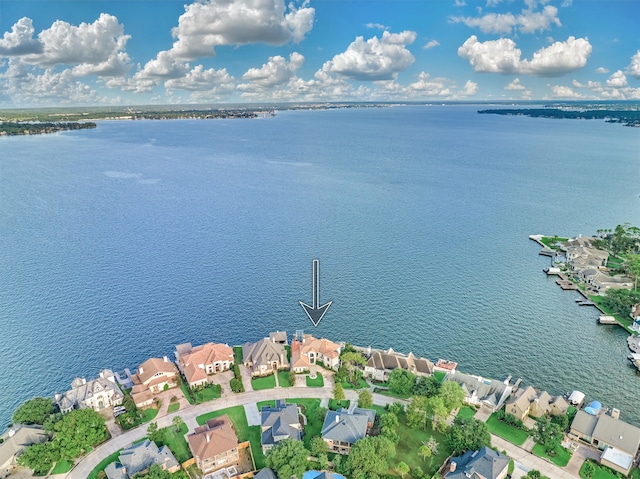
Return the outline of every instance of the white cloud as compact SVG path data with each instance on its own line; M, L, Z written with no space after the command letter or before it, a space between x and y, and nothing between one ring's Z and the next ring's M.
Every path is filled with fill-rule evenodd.
M431 78L429 74L423 71L418 75L418 81L410 84L407 88L410 94L409 96L418 97L443 96L450 95L451 91L447 85L448 81L442 78Z
M177 79L185 76L189 69L189 64L176 60L166 51L160 51L155 59L149 61L131 77L126 79L121 77L111 79L105 83L110 88L120 88L125 91L130 91L136 93L145 93L152 90L166 80Z
M630 75L636 79L640 79L640 50L638 50L632 57L629 65L626 70Z
M628 84L626 76L620 69L610 76L606 82L607 86L612 87L618 88L627 86Z
M168 90L184 90L194 92L205 92L216 97L231 93L235 88L234 78L229 74L225 68L218 70L211 68L205 70L202 65L197 65L183 77L166 80L164 87Z
M465 83L464 89L462 93L465 96L473 96L477 93L478 89L478 84L469 80Z
M425 44L423 48L426 49L431 49L441 45L440 44L437 40L431 40L426 44Z
M513 40L505 38L483 42L479 42L476 36L472 35L458 50L458 55L468 60L476 72L483 72L507 74L523 74L539 76L559 76L576 70L585 66L592 49L587 39L570 37L565 42L557 42L534 53L531 60L521 60L521 53Z
M526 90L526 87L521 84L519 78L515 78L514 80L507 85L504 89L506 90L515 91L520 90L518 91Z
M11 100L15 104L30 104L49 105L70 104L91 104L104 99L98 98L95 90L75 78L70 69L66 69L59 73L55 73L51 69L35 71L34 67L28 65L16 58L12 58L6 71L0 75L0 88Z
M395 35L385 30L381 38L373 37L365 41L360 35L350 44L346 51L335 56L330 60L324 63L322 70L328 73L334 73L351 79L367 81L386 80L394 79L397 73L406 69L413 64L415 58L405 47L415 41L416 33L412 31L404 31Z
M585 96L576 92L571 88L566 86L556 85L553 86L549 85L552 90L552 96L556 98L572 98L576 99L585 98Z
M39 41L33 38L34 30L31 18L23 17L12 26L11 32L5 32L3 37L0 41L0 56L12 56L41 53L43 49L43 44Z
M388 30L389 28L386 26L382 24L378 23L367 23L365 26L370 29Z
M215 56L215 47L222 45L242 45L256 43L264 43L272 45L282 45L290 42L299 43L312 28L315 13L315 9L307 6L305 1L298 9L293 2L285 6L284 0L205 0L185 6L185 12L179 18L178 26L172 29L172 34L176 39L170 52L174 58L188 60L200 57Z
M288 82L295 76L295 72L301 67L304 61L304 56L294 51L289 57L289 62L283 56L274 56L269 58L267 63L263 64L261 68L252 68L242 75L242 80L246 82L237 86L239 90L250 93L255 92L263 92L272 90Z
M463 7L467 5L465 1L463 0L455 0L454 2L454 6L457 7Z
M511 34L515 28L522 33L533 33L550 29L552 25L560 26L562 25L557 15L559 9L550 5L546 5L542 11L536 12L531 9L524 10L517 16L511 13L501 14L492 13L484 15L480 17L451 17L450 20L454 23L463 23L470 27L477 27L484 33Z
M596 71L596 73L604 74L609 73L610 70L606 68L602 67L598 67L595 71Z

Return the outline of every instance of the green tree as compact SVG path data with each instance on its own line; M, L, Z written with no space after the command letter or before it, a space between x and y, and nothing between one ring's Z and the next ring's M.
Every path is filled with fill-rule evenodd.
M401 462L397 464L395 468L400 475L404 478L406 474L408 474L410 470L409 466L404 462Z
M180 428L181 426L184 422L182 417L180 416L174 416L172 420L172 423L175 427L178 432L180 431Z
M167 471L162 468L159 464L155 464L151 466L146 474L134 476L138 479L172 479L172 475Z
M456 408L459 408L463 404L465 397L465 393L461 386L457 383L453 381L445 381L441 386L439 391L438 396L442 398L444 405L449 412Z
M328 445L321 437L317 436L311 439L310 444L310 452L312 456L317 457L323 454L327 455L328 451Z
M423 457L423 461L425 461L427 457L431 457L432 455L432 450L426 444L422 444L418 450L418 454Z
M389 376L388 385L389 383L389 389L392 393L404 396L410 395L416 382L416 376L407 370L398 368L393 370Z
M152 422L148 425L147 430L147 437L150 441L157 442L161 441L161 440L163 436L162 432L159 430L157 422Z
M432 397L437 395L439 391L441 385L439 381L432 376L426 377L422 376L418 378L418 379L413 389L413 395L419 395L428 397Z
M417 466L412 469L412 475L414 478L421 479L425 476L425 474L423 470L420 466Z
M337 401L341 401L345 399L345 395L343 387L341 383L340 382L336 382L333 391L333 395L335 400Z
M440 395L429 398L427 398L425 402L425 409L427 417L431 420L433 428L441 432L445 430L447 426L446 421L448 419L450 410L447 407L443 398Z
M244 387L241 379L236 378L232 378L230 382L230 387L233 392L238 393L244 392Z
M427 402L430 400L436 398L427 398L424 396L413 396L406 410L406 420L409 427L413 429L426 429L427 409Z
M393 444L397 444L399 441L399 436L397 432L397 428L399 423L397 416L390 412L381 417L380 421L381 425L381 435L388 438Z
M285 439L277 444L266 456L266 464L276 472L279 478L288 478L295 476L300 479L307 468L307 458L310 454L302 442L289 439Z
M36 397L25 402L18 407L14 412L12 418L13 423L20 424L36 424L43 425L45 422L54 411L54 406L51 398Z
M447 440L449 447L453 453L460 454L467 450L478 450L485 446L490 446L491 442L491 437L489 432L485 423L474 418L470 418L456 417L453 424L448 433Z
M296 375L294 371L292 371L294 370L290 371L288 376L289 382L291 386L294 386L296 382Z
M61 420L53 424L53 431L54 435L53 444L59 451L61 459L72 461L91 448L97 445L103 441L108 437L108 431L105 424L105 419L92 409L80 409L74 410L63 416Z
M582 470L585 477L589 479L590 479L594 476L596 472L596 468L591 460L586 460L584 463Z
M47 443L35 444L30 446L25 449L22 454L18 457L17 461L19 465L31 469L35 472L41 474L47 473L50 470L54 463L60 459L59 454L54 445L50 442L45 442Z
M405 408L403 404L398 401L396 401L391 404L387 404L387 410L391 413L395 414L397 417L405 412Z
M366 437L356 442L352 447L349 455L345 461L345 471L350 479L380 479L388 471L391 461L395 456L395 446L386 438L382 436Z
M324 422L324 420L328 411L328 409L323 407L319 407L317 411L317 417L320 422Z
M532 469L528 471L526 477L529 479L541 479L542 475L540 471L538 470Z
M436 439L432 436L430 436L426 444L434 455L438 453L438 450L439 444Z
M640 254L631 254L627 259L627 263L628 269L631 274L635 279L635 289L638 290L638 279L640 276Z
M366 389L364 389L358 393L358 406L362 408L368 408L372 406L373 404L373 399L372 395L370 391Z
M558 424L554 423L547 417L541 419L536 423L536 428L533 432L534 440L543 447L547 453L554 453L561 442L563 435L563 431Z
M341 364L340 368L342 368L343 372L346 376L347 381L356 386L359 378L358 373L361 373L356 367L364 367L366 363L366 357L361 353L354 350L346 350L346 348L341 353L340 358ZM335 382L338 382L337 378Z

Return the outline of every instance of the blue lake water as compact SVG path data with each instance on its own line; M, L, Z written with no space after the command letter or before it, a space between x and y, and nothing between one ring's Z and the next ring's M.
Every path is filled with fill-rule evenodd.
M101 368L133 368L150 356L170 355L176 343L218 341L234 344L262 337L272 330L304 330L338 340L457 360L462 370L503 380L508 374L556 394L576 389L622 411L622 418L640 425L640 379L627 362L626 335L620 328L596 325L596 309L575 305L576 292L563 292L541 272L548 263L527 235L538 233L566 235L588 234L626 222L640 224L640 130L603 122L478 115L474 106L410 107L281 112L276 117L246 120L102 121L97 129L42 136L0 138L0 426L9 422L12 410L26 398L65 390L76 375L95 376ZM319 327L313 328L297 301L311 302L311 260L321 261L321 301L334 301Z

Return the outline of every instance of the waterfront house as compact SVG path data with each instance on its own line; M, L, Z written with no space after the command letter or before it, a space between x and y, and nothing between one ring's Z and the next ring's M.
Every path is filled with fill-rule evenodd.
M113 371L106 369L99 372L98 378L88 381L84 378L75 378L71 384L71 389L61 394L54 394L54 401L58 406L61 413L67 413L74 409L85 408L90 408L98 411L104 408L122 404L124 395L118 386Z
M513 388L506 383L495 380L457 372L451 373L446 376L445 380L457 382L462 388L465 393L465 402L475 406L484 406L488 407L493 411L500 409L510 395Z
M370 410L362 410L350 413L343 409L340 411L328 411L325 418L321 431L321 437L327 444L330 453L349 454L351 448L356 441L365 437L368 430L368 425L372 423L370 414L362 412ZM375 411L371 411L374 419L375 419Z
M162 469L172 473L180 470L180 465L173 455L167 445L160 448L152 441L145 439L145 440L122 450L119 455L119 461L111 463L104 469L108 479L129 479L136 475L148 471L151 466L156 464L160 465Z
M240 461L239 446L238 438L231 422L227 414L217 418L209 420L206 424L195 429L194 433L187 435L186 437L189 447L198 467L204 474L224 468L235 466L239 466Z
M188 385L192 388L199 386L207 386L210 382L210 376L216 373L229 370L231 365L234 361L233 349L226 344L219 344L210 342L193 348L190 342L178 345L175 352L176 362Z
M416 358L411 352L407 355L396 352L391 348L386 351L375 350L370 353L364 369L364 377L369 377L378 381L386 381L391 373L395 369L403 369L409 371L417 376L429 376L433 374L434 366L432 362L424 358Z
M298 441L302 439L302 425L299 418L298 408L296 404L285 404L285 400L277 400L275 407L267 406L263 406L261 410L261 441L263 453L265 453L273 448L276 444L285 439L290 439Z
M602 413L597 416L589 414L583 410L578 410L570 428L569 436L574 439L581 439L587 442L603 451L600 458L601 463L623 474L628 475L632 467L640 446L640 429L623 421L618 418L619 413L616 409L612 411L613 415Z
M314 338L311 334L301 334L292 341L291 346L291 369L295 372L299 373L307 371L318 362L322 362L325 367L337 370L340 363L339 358L341 350L341 346L325 338L319 339Z
M579 272L579 277L587 284L591 285L594 290L601 294L605 293L611 289L632 289L633 285L633 280L630 278L622 275L612 276L600 270L592 268L588 268Z
M452 457L449 463L449 467L443 477L446 479L503 479L507 476L508 466L510 461L509 457L487 447L484 447L478 451L466 451L462 456Z
M528 416L538 418L545 415L550 415L557 416L566 414L568 407L567 402L560 396L553 397L545 391L536 391L533 387L529 386L519 390L505 403L505 410L507 414L510 414L521 420Z
M50 438L41 425L29 425L15 424L10 429L0 436L0 478L4 478L11 474L12 469L17 465L17 457L30 445L46 442Z
M166 357L162 358L150 358L139 366L137 373L133 375L133 387L131 394L133 400L137 407L142 407L150 405L153 401L154 395L167 389L177 387L178 383L178 371L175 365Z
M275 338L264 338L254 343L246 343L242 346L243 356L243 363L250 371L252 376L263 376L274 373L281 369L289 369L289 364L287 357L287 353L283 344L276 342Z
M434 371L441 372L447 374L451 373L455 373L458 364L454 361L439 358L434 366Z
M284 346L288 345L287 333L284 331L274 331L276 332L271 332L269 335L269 339L273 342L277 344L280 344Z

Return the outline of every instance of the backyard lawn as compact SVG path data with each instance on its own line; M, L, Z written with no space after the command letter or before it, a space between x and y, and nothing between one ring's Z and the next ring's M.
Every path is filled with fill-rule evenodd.
M591 461L595 467L595 472L591 479L619 479L615 472L608 468L601 466L595 461ZM586 460L580 468L579 474L582 479L588 479L584 473L584 469L587 462ZM635 477L640 476L640 473L638 473L638 469L634 469L629 477L634 477L634 470L635 472Z
M464 406L459 409L459 410L457 414L457 417L466 418L471 418L475 416L476 412L476 410L470 407Z
M241 365L243 364L242 359L243 354L242 353L242 346L235 346L233 347L234 359L234 364Z
M300 406L305 406L301 409L307 418L307 423L304 428L304 441L305 447L310 448L310 442L313 436L320 436L323 422L318 416L318 412L320 405L320 399L298 398L285 400L289 404L296 404Z
M290 387L292 386L289 380L289 372L287 371L279 371L278 374L278 382L281 387Z
M502 422L497 418L495 413L493 413L486 422L486 424L490 432L514 444L519 446L523 444L529 436L528 432L522 430L506 424Z
M404 395L400 394L395 394L387 389L376 388L378 387L374 388L374 393L380 394L386 396L399 399L409 399L412 395L411 393L409 394Z
M351 383L347 382L342 382L343 389L360 389L369 388L370 386L366 380L362 378L359 378L357 386L354 387Z
M335 411L340 408L343 407L348 409L350 404L350 400L346 400L338 401L332 398L329 401L328 409Z
M203 425L209 420L226 414L233 423L240 442L250 441L253 455L258 469L265 467L265 458L261 448L261 426L249 426L246 418L246 414L243 406L232 407L204 414L196 417L196 421L199 425Z
M255 378L251 379L251 382L253 390L259 390L270 389L275 388L276 383L275 380L275 376L272 374L268 376Z
M306 383L307 387L323 387L324 385L324 381L322 375L318 372L317 375L315 379L313 379L309 376L306 376Z
M433 375L435 379L441 382L443 381L446 375L447 374L441 371L434 371Z
M180 404L176 402L177 403L171 403L168 407L168 413L172 413L179 410L180 408Z
M91 472L88 477L88 479L97 479L99 473L105 469L110 463L118 460L120 452L122 451L122 448L107 457L100 462Z
M52 475L57 474L63 474L67 473L71 470L73 466L73 462L71 461L61 460L63 461L58 461L55 465L55 466L51 472Z
M221 386L218 384L212 384L205 388L205 389L194 392L195 399L197 404L198 404L222 397L221 396Z
M181 463L186 461L192 457L189 447L184 435L188 432L188 426L182 422L179 432L174 425L163 429L164 434L163 439L156 444L160 447L166 445L172 451L176 459Z
M560 446L558 446L556 450L557 454L555 456L551 456L547 455L544 449L540 444L536 444L533 448L532 452L535 456L546 458L555 464L560 467L566 466L571 458L571 454L570 451Z

